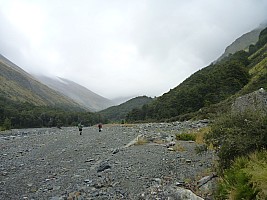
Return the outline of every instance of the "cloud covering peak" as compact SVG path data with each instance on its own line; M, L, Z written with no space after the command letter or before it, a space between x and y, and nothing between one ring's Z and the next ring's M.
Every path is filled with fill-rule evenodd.
M158 96L176 86L193 73L201 68L206 66L219 57L227 46L244 33L250 31L267 19L267 2L263 0L226 0L205 0L201 1L193 0L171 0L167 1L159 0L116 0L112 1L106 0L64 0L33 1L29 0L1 0L0 5L0 21L1 25L0 40L0 53L28 72L57 76L72 80L105 97L109 98L138 95Z

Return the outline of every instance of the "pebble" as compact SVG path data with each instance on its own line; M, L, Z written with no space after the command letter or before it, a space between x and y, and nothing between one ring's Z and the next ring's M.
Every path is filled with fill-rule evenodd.
M174 145L173 139L176 138L171 134L187 129L204 126L208 124L203 122L175 122L171 123L157 123L139 124L130 126L104 125L104 133L99 135L97 127L89 127L84 129L83 137L79 137L78 131L76 127L62 127L62 129L43 129L11 130L15 137L18 132L26 132L27 138L21 137L15 140L0 140L0 152L4 152L1 157L1 170L0 174L4 177L1 182L1 186L6 192L0 192L0 199L43 199L57 200L76 199L76 200L89 199L171 199L172 190L169 188L178 187L185 187L184 181L193 180L200 174L207 171L207 166L212 166L212 158L214 158L214 153L210 152L200 155L195 154L195 143L185 142L180 141L180 145L184 147L186 151L175 151L168 153ZM130 142L135 141L138 135L142 135L148 138L148 143L137 146ZM161 143L154 143L155 140L163 142ZM169 193L164 192L164 186ZM133 144L128 146L125 144Z

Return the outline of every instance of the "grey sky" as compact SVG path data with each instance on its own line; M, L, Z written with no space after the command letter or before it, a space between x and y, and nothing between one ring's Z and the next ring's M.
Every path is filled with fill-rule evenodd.
M216 59L223 53L225 48L241 35L257 27L262 22L267 20L267 0L261 0L0 0L0 53L9 59L29 73L41 73L70 79L105 97L110 99L122 96L134 96L138 95L159 96L175 87L194 72L206 66Z

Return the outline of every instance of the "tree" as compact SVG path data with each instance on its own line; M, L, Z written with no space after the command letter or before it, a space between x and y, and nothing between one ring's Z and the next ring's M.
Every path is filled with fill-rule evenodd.
M5 118L3 125L4 130L10 130L11 128L11 120L9 118Z

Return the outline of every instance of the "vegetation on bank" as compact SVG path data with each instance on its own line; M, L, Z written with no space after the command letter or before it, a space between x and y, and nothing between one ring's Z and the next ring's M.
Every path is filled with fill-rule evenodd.
M13 101L1 96L0 97L0 130L7 130L13 128L26 128L49 127L74 126L76 126L81 121L83 125L88 126L99 123L99 122L106 123L107 121L99 114L82 111L79 109L76 111L66 108L58 106L59 107L36 106L32 104L28 103L22 103Z
M220 159L219 165L220 169L224 169L229 168L232 163L236 158L241 156L245 156L257 150L261 150L266 149L267 145L267 117L263 113L257 112L248 111L243 113L234 113L226 114L222 116L213 123L211 127L211 131L205 136L205 139L208 144L212 144L217 151Z
M216 195L216 199L224 200L225 199L267 199L267 151L257 151L247 156L238 157L233 163L230 168L225 170L223 176L220 177L218 187L218 191Z
M266 199L267 197L267 154L266 147L267 149L267 115L257 112L248 111L243 113L232 113L223 115L212 124L209 132L205 136L205 140L209 146L211 144L216 150L219 158L217 171L220 177L216 199Z

